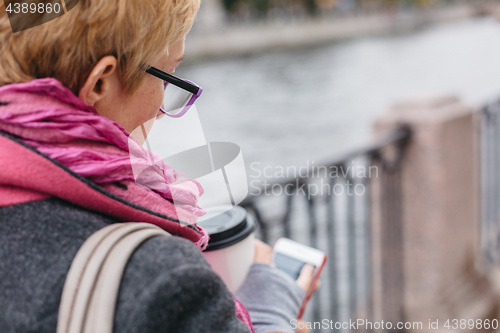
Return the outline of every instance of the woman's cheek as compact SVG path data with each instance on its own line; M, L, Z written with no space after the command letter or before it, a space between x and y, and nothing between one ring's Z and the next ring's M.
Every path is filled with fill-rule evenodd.
M165 94L163 83L162 83L161 87L157 88L154 100L154 104L152 107L154 110L153 115L156 117L160 108L161 107L162 107L164 100L164 92Z
M157 117L159 110L163 103L164 94L163 85L160 89L156 83L154 88L150 90L150 93L145 96L145 100L143 100L143 106L147 106L147 111L145 115L143 115L145 121L153 119ZM145 109L142 106L141 109Z

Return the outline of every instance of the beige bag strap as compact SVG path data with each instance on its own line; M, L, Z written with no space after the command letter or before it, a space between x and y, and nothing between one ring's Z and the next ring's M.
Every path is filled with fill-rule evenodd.
M101 229L88 238L80 248L73 261L64 285L58 316L57 333L112 333L115 307L123 272L130 257L138 246L151 237L160 236L169 236L167 232L156 226L146 223L116 223Z

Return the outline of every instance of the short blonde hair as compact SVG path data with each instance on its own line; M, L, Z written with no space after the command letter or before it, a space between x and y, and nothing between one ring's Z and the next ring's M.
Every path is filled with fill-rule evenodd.
M14 83L27 82L35 78L54 77L75 93L76 93L97 62L104 56L112 55L117 58L119 72L127 94L133 94L145 80L144 66L154 64L168 51L168 47L186 35L191 28L200 4L200 0L80 0L75 8L58 18L42 25L17 33L12 32L5 9L13 0L4 0L4 6L0 8L0 86Z

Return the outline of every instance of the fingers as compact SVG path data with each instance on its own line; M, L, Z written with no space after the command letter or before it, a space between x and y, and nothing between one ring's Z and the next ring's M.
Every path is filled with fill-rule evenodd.
M316 280L312 291L313 293L317 291L320 287L321 286L321 282L318 278L318 280Z
M305 328L306 327L305 322L301 321L303 320L298 320L298 327L305 327L301 329L302 328L297 328L295 332L298 333L308 333L310 332L309 329Z
M272 259L272 248L268 245L261 241L257 239L256 238L254 243L255 247L255 251L254 262L257 263L261 263L268 264L272 266L274 266L275 265Z
M299 277L296 282L298 286L302 289L306 291L308 290L313 278L314 266L310 265L311 264L306 264L302 269L300 274Z

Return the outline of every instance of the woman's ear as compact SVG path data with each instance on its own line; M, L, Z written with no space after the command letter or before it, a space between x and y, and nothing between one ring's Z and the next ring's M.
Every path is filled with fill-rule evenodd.
M93 106L105 96L109 92L112 87L113 82L117 82L113 79L113 74L116 74L117 60L114 56L105 56L94 67L80 89L78 96L85 104Z

